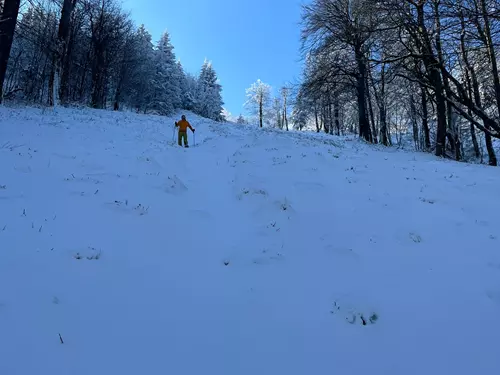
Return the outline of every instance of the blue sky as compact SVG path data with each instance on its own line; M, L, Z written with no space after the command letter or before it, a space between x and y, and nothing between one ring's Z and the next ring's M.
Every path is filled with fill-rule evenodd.
M300 0L178 0L174 1L156 0L124 0L125 8L131 11L131 15L137 25L144 23L156 43L165 29L169 32L174 46L176 55L181 61L186 71L197 74L205 58L211 60L223 87L224 106L234 115L244 113L245 89L259 78L277 89L285 83L297 80L301 74L300 47Z

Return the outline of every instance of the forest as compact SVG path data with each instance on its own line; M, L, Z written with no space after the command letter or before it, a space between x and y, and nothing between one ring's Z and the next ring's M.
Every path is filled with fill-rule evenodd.
M124 108L142 113L169 115L179 109L189 110L216 121L223 121L221 87L211 61L203 62L198 76L185 72L181 64L177 59L168 32L164 33L158 42L154 42L145 25L136 26L117 0L32 0L25 2L18 0L0 1L0 100L10 100L47 106L64 105L81 105L99 109L111 109L118 110Z
M337 135L350 130L369 142L387 145L400 144L408 129L416 149L457 160L483 160L493 166L498 164L494 145L500 134L500 83L497 55L499 40L500 2L496 0L314 0L303 7L301 33L305 66L302 79L297 89L294 111L294 126L301 128L312 122L318 130Z

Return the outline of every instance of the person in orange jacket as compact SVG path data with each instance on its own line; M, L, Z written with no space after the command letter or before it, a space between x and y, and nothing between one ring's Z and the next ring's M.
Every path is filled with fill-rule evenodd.
M188 127L194 134L195 130L186 119L186 115L182 115L181 119L179 122L175 122L175 127L179 127L178 138L178 142L179 146L182 146L182 139L184 142L184 147L188 148L189 147L188 142L187 131Z

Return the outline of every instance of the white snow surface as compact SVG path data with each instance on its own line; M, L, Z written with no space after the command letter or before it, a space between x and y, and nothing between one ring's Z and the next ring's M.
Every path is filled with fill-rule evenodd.
M431 156L366 145L354 138L265 130L228 124L218 124L187 114L196 131L196 146L184 150L172 142L174 118L63 108L53 112L38 109L1 107L0 112L0 375L7 375L266 374L500 375L500 225L500 169L437 159Z

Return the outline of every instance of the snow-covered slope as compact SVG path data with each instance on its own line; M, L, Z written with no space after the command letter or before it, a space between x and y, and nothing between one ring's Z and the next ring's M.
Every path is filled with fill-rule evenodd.
M213 123L188 115L197 130L196 146L186 150L172 144L172 119L88 110L60 110L56 114L35 109L0 109L0 375L269 374L493 375L500 373L500 231L498 225L500 178L498 169L439 160L430 155L407 153L366 146L356 140L269 131Z

